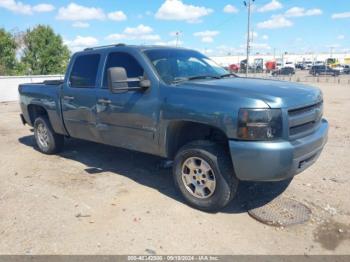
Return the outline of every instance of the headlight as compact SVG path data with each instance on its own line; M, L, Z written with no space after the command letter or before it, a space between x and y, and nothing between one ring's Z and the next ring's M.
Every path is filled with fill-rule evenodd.
M240 109L238 117L238 138L246 140L271 140L282 137L282 113L280 109Z

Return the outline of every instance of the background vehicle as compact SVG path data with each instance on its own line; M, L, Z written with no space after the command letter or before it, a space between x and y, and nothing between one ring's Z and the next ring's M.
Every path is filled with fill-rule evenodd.
M257 73L262 73L264 70L264 60L261 58L257 58L255 59L254 60L254 65L252 70Z
M228 70L233 73L238 73L240 69L240 68L239 64L231 64L230 66L229 64Z
M295 66L296 69L304 70L305 68L304 63L302 62L297 62Z
M328 124L322 117L323 100L322 93L319 89L293 83L236 77L231 74L197 51L179 48L116 45L106 47L90 48L74 54L70 61L64 81L53 81L31 84L23 84L19 86L21 113L22 122L34 127L34 135L38 149L45 154L53 154L63 149L65 136L82 139L142 152L173 160L173 174L175 185L189 204L199 209L207 211L215 211L228 204L236 194L239 181L276 181L290 178L304 170L314 163L320 154L327 140Z
M295 73L295 69L291 67L282 67L284 68L274 70L272 73L273 76L284 75L294 75Z
M337 71L340 73L338 74L343 74L344 72L344 67L342 65L338 65L338 66L332 68L332 69Z
M241 61L239 67L240 67L240 71L241 73L245 73L246 72L247 64L247 59L245 59ZM252 68L249 64L248 66L248 71L251 72L252 72Z
M276 62L274 61L268 61L268 63L267 61L265 65L266 69L267 74L268 73L276 69Z
M311 69L312 65L313 67L313 62L311 61L304 61L304 68L307 70Z
M287 61L286 61L284 65L284 67L287 67L295 69L295 64L293 62Z
M325 65L325 62L323 61L316 61L312 64L315 66L320 66Z
M344 74L350 74L350 65L344 65Z
M321 66L312 66L312 67L309 72L311 74L314 76L322 75L326 75L339 76L340 72L339 70L336 70L332 68L325 66L327 65L323 65Z
M340 64L338 60L339 59L333 58L328 58L327 57L326 62L325 64L329 67L333 68L339 66Z

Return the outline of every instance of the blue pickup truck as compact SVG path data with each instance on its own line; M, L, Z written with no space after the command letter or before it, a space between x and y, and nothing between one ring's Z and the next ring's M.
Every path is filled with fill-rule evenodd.
M120 44L112 46L89 48L73 55L63 81L50 81L34 84L23 84L19 86L21 117L23 123L34 127L34 134L38 149L45 154L53 154L62 150L65 137L77 138L156 155L173 161L173 174L176 186L189 204L201 210L210 211L218 210L228 204L235 195L239 181L277 181L290 178L304 170L316 161L327 141L328 123L323 117L323 96L319 89L295 83L241 77L231 74L204 55L196 51L187 49L153 46L135 46Z

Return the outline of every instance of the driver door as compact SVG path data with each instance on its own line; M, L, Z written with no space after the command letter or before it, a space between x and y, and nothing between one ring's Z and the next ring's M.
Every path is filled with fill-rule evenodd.
M97 113L97 128L100 137L103 143L134 150L150 153L158 152L158 144L156 140L156 133L159 113L157 97L158 87L153 84L146 90L137 90L123 91L116 93L112 93L107 86L107 70L111 67L121 67L125 68L128 78L144 77L144 70L136 58L132 54L125 52L112 52L107 55L106 65L103 74L103 79L101 87L97 89L97 103L96 107ZM128 82L129 87L135 86L139 84L138 82Z

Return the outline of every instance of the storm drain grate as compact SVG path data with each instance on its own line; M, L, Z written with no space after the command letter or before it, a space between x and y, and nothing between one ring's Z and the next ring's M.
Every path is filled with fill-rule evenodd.
M309 220L311 214L311 210L303 204L295 200L287 198L280 197L275 199L268 203L262 206L258 207L258 202L252 202L250 206L255 208L249 208L248 212L250 216L263 223L268 225L279 226L286 226L303 223Z

